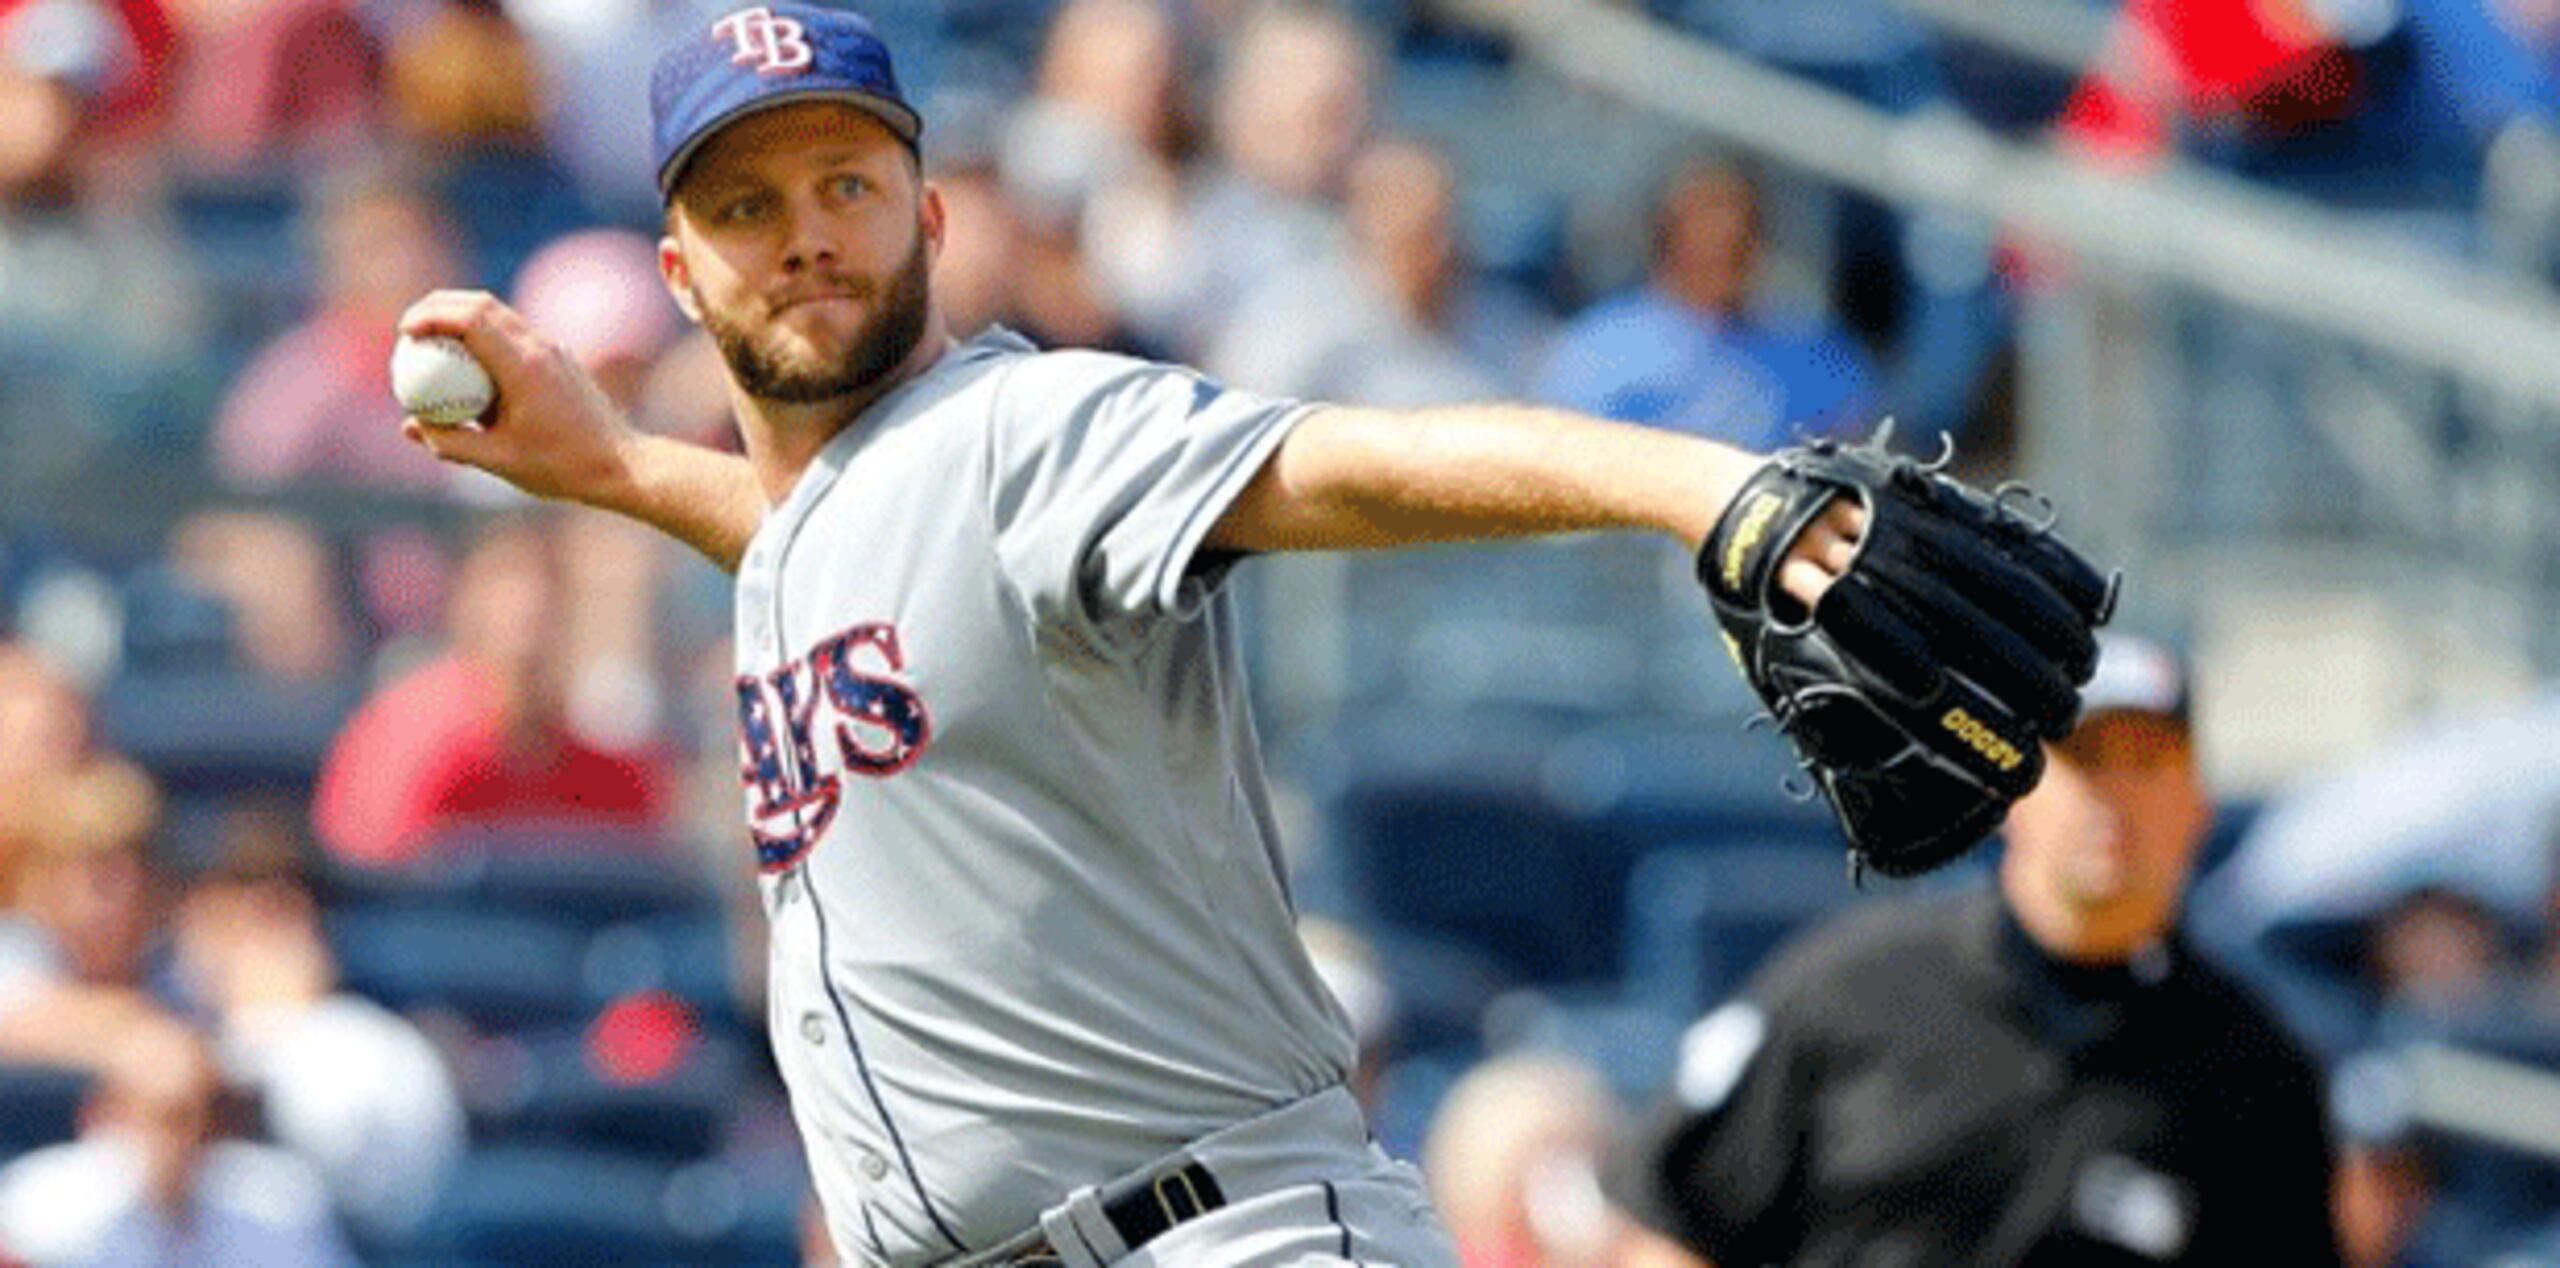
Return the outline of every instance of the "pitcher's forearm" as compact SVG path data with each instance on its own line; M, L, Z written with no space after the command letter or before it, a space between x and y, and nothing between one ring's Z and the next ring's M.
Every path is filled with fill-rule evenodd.
M744 457L661 436L635 432L619 448L621 460L612 476L577 497L580 502L634 519L672 537L709 558L724 571L735 573L747 546L768 508L752 469Z
M1694 552L1761 457L1701 438L1526 405L1481 405L1397 411L1329 407L1301 422L1219 528L1225 545L1258 550L1363 548L1605 529L1652 531L1672 536Z

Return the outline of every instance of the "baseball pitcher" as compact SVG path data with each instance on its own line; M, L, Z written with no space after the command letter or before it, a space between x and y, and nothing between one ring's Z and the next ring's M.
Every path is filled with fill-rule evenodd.
M1040 352L1004 329L955 341L927 283L947 226L939 192L920 175L917 118L869 24L845 11L778 2L721 15L663 55L652 82L667 287L724 353L744 458L637 433L555 347L487 294L438 292L412 307L403 334L460 338L497 386L478 426L405 426L437 456L654 525L736 571L736 691L747 828L770 926L770 1033L835 1243L869 1263L1455 1264L1413 1170L1376 1150L1342 1081L1354 1057L1348 1028L1297 943L1223 577L1249 555L1600 529L1657 531L1693 551L1737 655L1838 809L1856 855L1884 871L1917 870L1968 847L2034 778L2038 739L2068 727L2112 586L2015 509L1873 447L1804 449L1769 462L1710 442L1518 406L1389 413L1263 398L1176 367L1081 351Z

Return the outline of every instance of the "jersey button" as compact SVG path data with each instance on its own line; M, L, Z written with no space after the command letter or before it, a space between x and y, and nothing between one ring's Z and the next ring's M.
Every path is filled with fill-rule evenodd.
M887 1163L876 1154L865 1153L861 1157L858 1165L863 1175L868 1179L875 1182L885 1179L889 1169Z
M803 1015L800 1026L801 1034L808 1043L814 1046L823 1046L826 1032L823 1020L818 1014L812 1012Z

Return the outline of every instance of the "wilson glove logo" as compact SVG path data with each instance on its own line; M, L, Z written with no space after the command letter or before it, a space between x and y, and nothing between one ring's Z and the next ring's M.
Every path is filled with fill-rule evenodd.
M1961 707L1951 707L1940 719L1941 726L1987 760L2004 772L2014 771L2025 759L2020 750L1991 728L1976 719Z
M1745 509L1733 535L1728 541L1722 562L1723 579L1728 590L1739 592L1743 584L1743 569L1748 556L1765 540L1771 522L1782 506L1782 499L1774 493L1763 492L1755 495L1751 504Z

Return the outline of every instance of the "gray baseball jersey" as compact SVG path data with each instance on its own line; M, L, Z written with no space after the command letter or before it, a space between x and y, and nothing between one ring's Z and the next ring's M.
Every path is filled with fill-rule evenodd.
M1199 1136L1341 1082L1355 1054L1346 1023L1298 943L1243 682L1234 616L1202 539L1307 407L1221 388L1187 370L1085 351L1040 353L1011 332L989 331L886 396L827 446L753 538L738 576L736 640L748 815L771 932L771 1036L833 1234L844 1251L909 1264L983 1248L1026 1227L1068 1192L1139 1168Z

